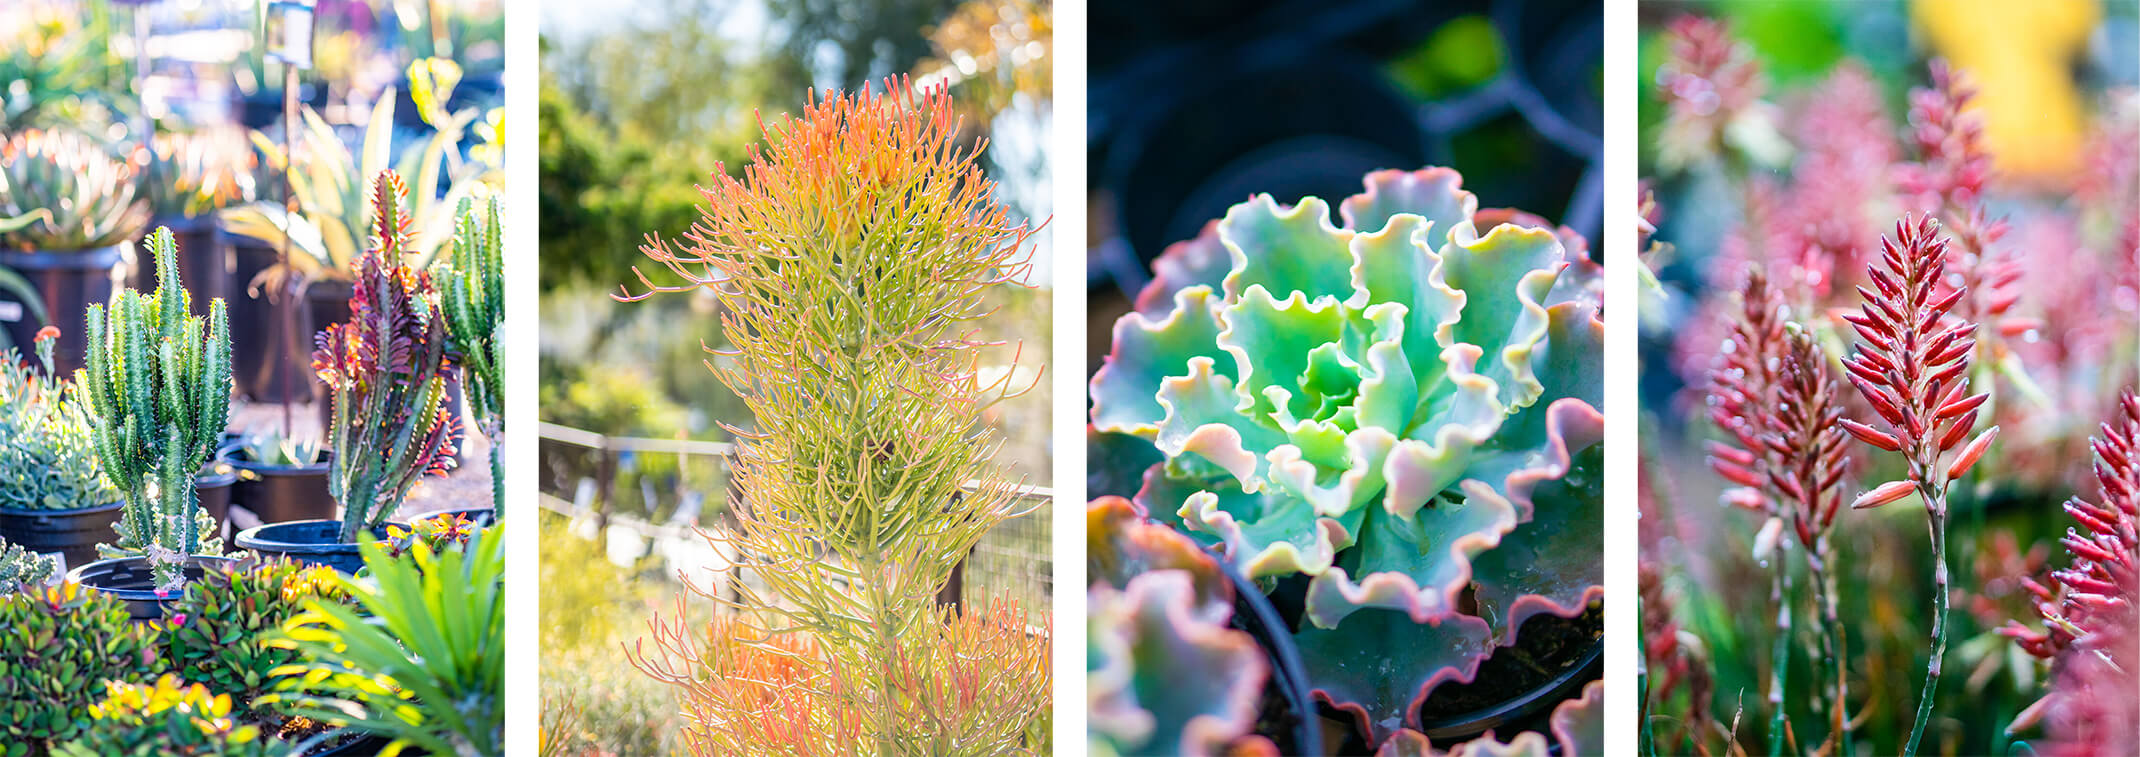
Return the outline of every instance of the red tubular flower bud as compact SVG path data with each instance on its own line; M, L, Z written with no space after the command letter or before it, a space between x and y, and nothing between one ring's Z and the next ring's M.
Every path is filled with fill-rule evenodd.
M1862 494L1852 502L1851 509L1868 509L1892 503L1906 497L1915 490L1915 483L1906 479L1888 482Z
M1956 287L1947 294L1934 301L1928 308L1934 319L1946 315L1967 291L1967 287Z
M1763 485L1762 479L1750 470L1720 459L1712 457L1709 461L1710 467L1721 476L1727 480L1740 485L1757 488Z
M1752 452L1712 440L1706 443L1707 451L1713 456L1743 466L1752 466L1757 458Z
M1968 472L1982 455L1996 436L2001 427L1995 425L1987 429L1969 442L1950 465L1947 471L1949 481L1957 479Z
M1972 409L1942 434L1939 443L1939 449L1944 452L1951 449L1962 440L1973 427L1978 411Z
M1939 420L1948 420L1966 412L1974 410L1983 404L1989 398L1989 393L1981 393L1956 401L1949 402L1941 406L1937 414ZM1962 385L1956 384L1955 391L1963 389Z
M1900 451L1900 441L1890 434L1880 431L1862 423L1845 418L1839 421L1845 430L1861 441L1887 451Z

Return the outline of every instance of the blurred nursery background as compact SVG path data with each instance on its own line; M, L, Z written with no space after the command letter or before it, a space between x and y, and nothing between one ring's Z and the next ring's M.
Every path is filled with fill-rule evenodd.
M1714 467L1735 455L1716 418L1734 412L1713 393L1743 341L1732 336L1753 276L1761 273L1783 319L1805 324L1837 378L1842 417L1879 422L1837 362L1865 339L1839 319L1857 310L1881 246L1906 213L1935 214L1951 238L1946 281L1969 283L1974 293L1957 314L1978 322L1968 391L1990 393L1971 426L2000 429L1982 458L1952 489L1947 537L1949 649L1923 738L1924 754L2089 754L2088 727L2130 736L2140 709L2130 678L2138 637L2090 641L2125 671L2125 682L2080 680L2085 666L2044 650L2045 617L2071 597L2050 574L2077 562L2059 537L2090 530L2063 506L2071 496L2101 503L2089 439L2117 417L2119 394L2140 380L2140 157L2140 27L2134 2L1774 2L1642 3L1640 169L1654 202L1647 260L1662 288L1642 302L1642 597L1649 670L1649 726L1662 753L1722 753L1833 750L1840 729L1865 753L1901 752L1930 660L1935 570L1921 503L1914 495L1875 510L1841 509L1825 552L1837 579L1846 706L1833 709L1818 606L1794 600L1779 729L1770 726L1776 610L1770 598L1771 556L1804 588L1797 537L1760 537L1764 520ZM1900 473L1897 457L1850 439L1842 501ZM2124 736L2093 744L2128 750Z
M1026 0L876 0L833 3L775 0L635 0L604 4L547 3L542 11L541 174L541 454L545 743L550 754L588 755L680 753L678 705L662 685L622 662L618 647L646 634L645 621L683 595L679 573L716 592L750 573L736 570L723 533L734 526L727 491L728 434L719 423L749 427L750 412L707 368L701 346L724 347L716 300L704 292L622 305L612 299L633 277L647 233L679 238L698 219L700 185L717 164L739 177L763 119L800 111L809 89L849 91L891 75L910 74L917 86L946 82L963 113L961 138L988 141L982 164L1015 219L1040 224L1050 216L1049 176L1044 154L1051 108L1050 5ZM1050 348L1049 234L1035 235L1033 288L997 287L982 338L1023 344L1018 365L983 366L984 377L1014 370L1013 385L1043 378L1037 390L997 407L990 422L1006 436L998 462L1028 485L1036 511L1000 524L975 547L947 595L1006 596L1021 601L1041 624L1050 596L1049 391L1041 372ZM701 622L730 610L692 596L684 611Z
M334 514L290 510L329 507L321 434L326 395L310 369L313 333L348 318L349 283L370 222L366 188L377 171L397 168L409 183L419 248L410 264L429 267L449 236L453 212L462 199L491 196L499 177L503 91L502 2L485 0L19 0L0 7L0 217L0 271L0 346L29 354L32 337L48 326L59 330L55 369L64 376L82 364L84 311L125 285L151 290L159 275L139 245L150 230L168 225L178 241L180 275L199 310L213 297L230 303L237 402L233 405L231 455L217 465L235 469L233 526ZM490 476L484 435L471 433L459 450L463 466L452 476L419 484L402 513L413 515L488 496Z

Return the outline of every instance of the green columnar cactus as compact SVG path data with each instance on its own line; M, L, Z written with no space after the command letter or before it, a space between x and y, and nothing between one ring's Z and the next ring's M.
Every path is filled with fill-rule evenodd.
M58 330L48 327L35 344L44 371L42 375L20 360L12 349L0 358L0 438L8 441L0 447L0 508L19 510L61 510L105 505L117 500L120 494L105 481L94 450L87 417L83 414L81 400L69 385L51 379L53 344Z
M211 300L206 318L190 315L190 297L179 278L175 244L168 228L158 228L146 241L163 275L156 290L147 296L129 288L115 294L109 306L92 303L86 317L87 366L77 372L75 383L91 422L94 444L107 478L126 497L118 544L102 548L107 554L144 556L153 564L158 582L170 588L183 580L180 565L189 555L220 552L220 541L206 537L193 479L210 458L227 423L232 381L228 314L222 299Z
M398 174L389 170L376 177L372 201L376 223L370 246L358 260L348 323L331 325L317 335L312 365L333 396L328 432L334 453L328 490L344 508L339 538L344 543L356 543L359 533L383 525L422 475L443 475L454 467L458 425L443 405L452 364L446 325L429 272L409 268L403 260L410 234L410 219L401 206L407 194Z
M462 380L465 396L490 447L493 505L496 515L503 516L502 440L504 417L501 328L505 309L504 282L502 267L503 232L500 201L493 196L478 211L471 200L464 199L458 207L451 258L439 268L441 302L456 352L461 356Z
M1600 560L1602 424L1600 279L1580 237L1517 211L1482 211L1452 170L1371 173L1364 192L1340 203L1341 226L1330 223L1328 205L1312 196L1289 208L1258 195L1161 258L1154 283L1115 328L1113 353L1091 383L1094 432L1142 440L1160 455L1133 500L1143 513L1217 549L1237 570L1268 585L1288 576L1306 577L1305 612L1295 636L1317 696L1356 716L1362 731L1381 741L1442 681L1469 681L1494 646L1513 644L1516 631L1535 613L1575 616L1602 596Z

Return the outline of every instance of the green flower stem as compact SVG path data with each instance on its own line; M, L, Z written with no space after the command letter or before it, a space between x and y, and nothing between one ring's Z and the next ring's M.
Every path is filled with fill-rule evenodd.
M1772 575L1772 598L1777 608L1772 656L1771 682L1768 698L1772 711L1770 730L1769 757L1781 757L1786 738L1787 718L1785 692L1788 676L1789 652L1792 627L1790 599L1792 592L1792 581L1788 568L1788 542L1779 540L1774 557L1775 562Z
M1831 556L1826 534L1819 536L1814 550L1807 558L1810 576L1816 593L1816 602L1821 612L1822 634L1822 652L1829 670L1834 677L1834 691L1831 703L1831 732L1837 741L1838 754L1847 757L1852 753L1847 698L1847 664L1837 603L1836 573L1828 568L1828 560Z
M1924 728L1929 720L1947 644L1947 624L1949 577L1945 556L1947 515L1944 487L1923 483L1929 477L1920 477L1919 492L1928 506L1931 545L1935 562L1934 580L1932 646L1925 682L1909 737L1903 753L1907 757L1917 755Z

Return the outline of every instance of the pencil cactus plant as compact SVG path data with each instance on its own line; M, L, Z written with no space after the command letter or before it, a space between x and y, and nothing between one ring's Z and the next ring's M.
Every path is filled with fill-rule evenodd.
M328 431L332 454L328 490L344 508L338 538L343 543L356 543L359 533L383 526L423 475L444 475L454 467L459 424L444 405L452 363L447 323L429 272L411 269L404 260L410 236L410 218L402 206L408 193L397 173L386 170L375 179L371 201L375 226L369 246L357 261L348 322L329 326L316 336L312 367L332 395Z
M146 242L161 271L168 272L151 295L128 288L115 294L110 304L90 304L86 320L87 366L77 372L75 381L91 421L92 439L106 476L125 498L116 544L99 549L111 556L144 556L154 568L157 583L168 588L182 582L181 563L194 554L220 554L220 543L198 502L194 478L211 457L228 421L232 383L228 311L222 299L211 300L206 317L192 315L190 296L176 271L176 246L168 228L158 228Z
M503 471L501 446L504 421L502 327L505 308L501 203L494 196L477 207L472 199L463 199L457 211L451 255L441 266L436 277L441 295L441 304L460 363L464 393L483 434L489 442L494 513L502 516Z
M1364 192L1339 203L1340 226L1331 224L1327 203L1312 196L1289 208L1261 195L1234 207L1196 239L1170 248L1155 265L1158 276L1114 330L1114 349L1091 383L1095 432L1141 439L1163 459L1146 470L1133 501L1141 512L1211 546L1250 579L1306 578L1305 613L1294 634L1317 697L1355 716L1357 728L1377 743L1411 720L1424 696L1443 681L1468 681L1496 644L1510 644L1526 619L1542 612L1572 617L1600 598L1600 362L1599 275L1580 237L1517 211L1482 211L1453 170L1371 173Z
M991 287L1022 281L1030 226L1012 222L977 163L978 149L958 142L954 106L943 88L920 90L894 79L880 92L829 94L794 116L771 121L741 180L715 170L689 243L650 243L644 253L683 284L660 284L643 272L640 283L653 291L708 290L719 299L728 343L712 368L752 411L754 428L729 427L741 439L732 466L736 541L755 581L734 587L741 601L702 591L741 610L727 640L710 640L681 619L653 623L653 651L635 645L632 659L645 673L680 690L688 745L701 754L1015 754L1047 750L1048 636L1003 602L941 606L935 598L981 535L1018 511L1021 491L992 460L997 445L981 414L1024 388L982 376L979 363L990 347L970 337ZM748 646L795 668L794 685L778 699L735 695L755 685L742 675L706 674L732 644ZM763 643L766 636L798 642L784 646Z

